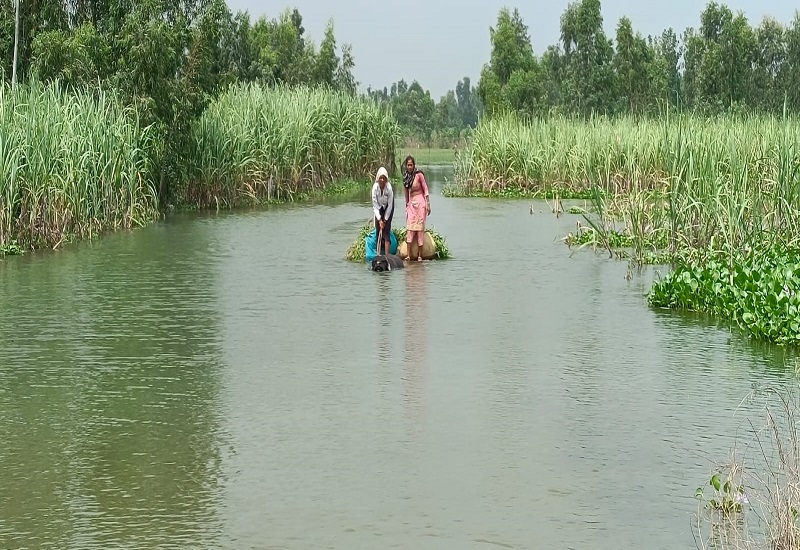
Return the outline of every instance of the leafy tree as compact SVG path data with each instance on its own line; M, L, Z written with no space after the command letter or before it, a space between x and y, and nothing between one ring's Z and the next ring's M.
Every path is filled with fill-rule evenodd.
M314 63L314 69L313 82L333 88L336 75L337 68L339 65L339 59L336 53L336 43L333 30L333 22L331 19L327 24L323 39L321 43L319 52Z
M499 11L496 27L490 27L490 40L492 45L490 62L483 67L477 91L481 101L489 113L510 109L525 113L532 113L543 100L544 90L541 81L541 71L534 56L527 28L516 8L511 13L506 7Z
M568 107L573 111L585 115L610 111L616 91L612 62L613 48L611 41L607 39L602 27L603 21L600 11L600 0L581 0L569 5L561 18L561 38L565 56L563 93Z
M767 17L755 31L755 51L753 63L753 69L750 87L747 91L754 107L767 112L779 112L783 106L785 89L783 79L787 55L787 32L775 19Z
M620 94L620 100L626 104L618 107L634 113L638 113L644 110L650 100L650 86L651 76L648 70L652 63L652 51L639 33L634 35L631 22L627 17L622 17L617 27L616 42L616 50L613 61L614 68L616 72Z

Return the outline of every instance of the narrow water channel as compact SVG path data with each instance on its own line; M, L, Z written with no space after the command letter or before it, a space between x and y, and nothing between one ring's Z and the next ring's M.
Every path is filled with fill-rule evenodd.
M432 171L432 225L445 236L453 257L379 275L342 257L371 212L365 196L332 203L172 218L151 227L48 253L0 259L0 548L138 548L313 549L426 548L693 548L694 489L708 480L712 460L724 460L749 419L759 423L758 411L739 404L752 388L793 383L794 375L781 348L755 345L725 328L696 317L652 310L644 298L655 271L628 272L628 265L585 250L572 254L559 239L577 223L574 215L555 217L543 202L507 201L444 198L438 193L448 172Z

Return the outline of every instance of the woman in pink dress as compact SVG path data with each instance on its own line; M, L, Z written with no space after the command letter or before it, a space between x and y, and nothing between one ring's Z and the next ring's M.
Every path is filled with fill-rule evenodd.
M415 237L417 242L417 260L422 261L422 252L425 231L426 219L430 212L429 191L423 173L416 169L414 157L409 155L404 161L404 182L406 206L406 230L407 254L405 259L411 259L411 246Z

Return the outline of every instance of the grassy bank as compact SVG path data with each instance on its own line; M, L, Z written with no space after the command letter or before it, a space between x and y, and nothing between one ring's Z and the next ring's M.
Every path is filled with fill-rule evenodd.
M74 238L87 238L107 230L145 225L159 215L154 173L159 173L151 159L158 158L163 145L150 128L143 128L135 110L127 108L108 94L61 93L57 86L34 84L0 88L0 255L17 254L29 248L51 247ZM178 188L176 208L214 208L304 199L356 192L369 187L378 165L392 165L400 132L392 116L371 103L330 91L234 86L208 107L191 129L191 146L182 160L188 183Z
M88 237L103 231L144 225L157 216L157 200L148 153L156 147L148 128L141 128L135 111L125 108L111 96L98 92L95 98L86 94L66 95L54 87L34 83L11 90L8 86L0 87L0 248L9 253L26 248L51 247L70 239Z
M442 165L453 165L456 158L456 149L452 149L416 147L405 147L398 150L396 158L397 166L400 167L406 156L411 155L415 158L417 165L421 166Z
M613 119L596 118L587 122L560 117L523 123L510 116L483 121L473 134L470 146L461 153L456 163L455 185L449 189L451 195L484 195L512 193L528 196L560 190L562 199L574 194L586 197L593 184L615 193L639 189L662 189L672 183L692 186L687 191L708 192L711 187L736 178L753 182L764 176L776 181L787 181L793 152L790 148L800 134L800 124L796 118L787 122L770 117L704 119L688 116L666 116L660 119L638 120L629 117Z
M651 290L650 299L652 305L708 312L728 319L756 338L783 343L800 343L800 318L795 296L798 285L794 277L800 265L800 119L759 116L702 119L689 116L673 116L656 120L610 119L599 118L586 122L557 118L524 124L507 117L481 123L470 146L456 162L456 186L449 189L451 195L527 196L545 193L588 197L589 208L577 210L583 221L565 240L571 245L589 245L642 262L672 263L674 269Z
M290 90L239 84L231 88L206 110L192 129L194 147L188 158L190 174L189 184L180 194L183 205L198 207L224 207L278 200L293 200L321 190L333 182L344 179L371 180L380 165L391 166L400 134L392 115L372 103L339 93L305 88Z
M793 241L800 228L800 156L800 120L763 117L703 119L682 116L639 121L628 118L616 120L596 119L587 123L558 118L524 125L509 118L491 120L478 127L471 144L456 164L455 179L461 194L500 194L510 189L531 193L560 189L587 197L592 202L593 219L589 221L600 239L604 231L627 231L634 242L646 247L658 242L673 252L707 247L713 238L738 250L755 243Z

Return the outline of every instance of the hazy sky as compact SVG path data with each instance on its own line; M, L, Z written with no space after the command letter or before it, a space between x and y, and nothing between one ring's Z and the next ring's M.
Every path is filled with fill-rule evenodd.
M275 19L284 8L297 8L303 17L303 25L308 36L319 46L327 21L332 18L337 45L352 44L355 61L354 75L363 91L367 86L382 88L403 78L409 83L415 79L437 100L466 75L477 85L482 65L489 61L490 49L489 27L495 25L501 7L517 8L528 28L535 54L540 55L547 46L559 41L559 18L569 3L565 0L537 0L516 4L493 0L481 0L473 4L452 0L409 0L402 2L375 0L296 0L292 3L266 2L255 0L226 0L232 11L247 10L253 19L261 15ZM708 2L696 0L670 0L659 2L636 0L601 0L605 32L613 39L619 17L629 16L635 31L654 35L671 26L679 36L687 26L698 27L700 14ZM799 5L795 0L776 0L761 2L754 0L721 0L734 12L743 11L752 26L757 26L766 14L785 24L790 24Z

